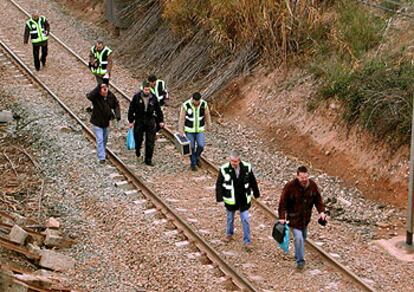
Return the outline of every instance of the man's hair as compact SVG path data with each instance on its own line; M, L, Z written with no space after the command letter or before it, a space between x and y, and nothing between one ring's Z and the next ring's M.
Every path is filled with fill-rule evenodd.
M155 82L157 79L156 75L154 74L152 74L148 76L148 81L151 82Z
M143 88L148 87L150 87L150 85L148 81L146 80L142 82L142 86Z
M192 98L195 100L200 100L201 98L201 93L200 92L196 92L192 94Z
M297 174L302 173L308 173L308 171L306 167L304 166L300 166L299 168L298 166L297 173Z
M233 151L230 151L229 157L232 158L240 158L240 155L239 151L235 150L231 150Z
M100 44L104 44L104 43L103 39L99 38L96 40L97 45L99 43Z

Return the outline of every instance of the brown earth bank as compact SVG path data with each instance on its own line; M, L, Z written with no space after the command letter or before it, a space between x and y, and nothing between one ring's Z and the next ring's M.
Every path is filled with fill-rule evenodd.
M342 178L348 186L357 186L364 194L368 198L402 207L407 206L408 146L396 150L376 140L366 132L356 127L348 127L340 121L341 105L337 102L322 104L314 111L309 111L307 106L312 100L316 92L317 85L312 76L303 71L295 70L288 72L275 71L267 74L262 68L251 76L234 82L224 90L224 99L231 102L217 102L218 109L223 112L225 118L237 119L243 123L257 130L269 148L280 150L311 167Z
M371 135L355 126L350 127L340 122L341 106L339 102L331 102L319 105L315 111L308 111L308 105L314 98L318 84L311 75L302 70L294 69L269 71L259 67L254 73L247 77L242 77L232 82L220 93L213 98L213 113L226 119L237 119L242 123L252 127L259 132L266 145L272 149L283 151L287 155L315 169L321 170L330 175L341 177L348 186L357 186L367 198L386 203L390 203L398 207L405 207L407 203L408 183L408 146L396 150L374 139ZM81 1L55 0L76 17L88 22L98 24L107 29L111 27L103 18L104 1L91 0Z

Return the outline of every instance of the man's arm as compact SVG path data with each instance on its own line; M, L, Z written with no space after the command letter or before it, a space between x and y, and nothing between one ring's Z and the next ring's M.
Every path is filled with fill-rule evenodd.
M45 27L45 31L46 35L49 35L50 31L50 25L48 21L47 20L46 18L45 20L45 25L44 23Z
M135 119L135 102L136 104L137 97L135 94L129 106L128 113L128 119L129 123L133 123Z
M221 172L220 171L216 182L216 201L218 202L222 202L223 200L223 188L222 183L223 185L224 178Z
M96 66L96 61L95 56L90 49L89 54L89 61L90 65Z
M315 182L315 189L316 189L315 193L316 193L314 197L314 204L319 214L320 213L324 213L325 211L325 209L322 197L316 184Z
M287 206L287 199L289 191L289 184L286 184L282 192L282 194L279 201L278 211L279 221L284 221L286 220Z
M25 24L24 39L24 44L27 44L29 39L30 33L30 32L29 28L27 24Z
M112 69L112 63L113 65L112 60L112 53L108 56L108 60L107 71L110 76Z
M114 94L112 94L114 99L114 106L115 116L118 121L121 119L121 114L119 101L118 100Z
M250 173L249 179L249 183L253 191L253 194L255 198L259 198L260 196L260 192L258 186L257 181L253 172L252 170Z
M96 98L97 95L99 91L99 87L94 88L93 90L86 94L87 99L88 99L93 102Z
M184 131L185 115L185 111L183 106L181 106L179 117L178 126L178 130L181 135L184 135Z
M207 105L205 110L206 124L209 130L211 129L212 122L211 121L211 117L209 109L209 106Z

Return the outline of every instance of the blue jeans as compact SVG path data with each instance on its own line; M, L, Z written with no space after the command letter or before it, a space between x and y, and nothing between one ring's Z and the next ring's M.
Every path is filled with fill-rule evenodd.
M97 147L98 160L105 160L106 156L105 149L107 143L109 131L109 128L102 128L95 126L94 127L96 139Z
M296 263L303 263L305 262L304 257L304 246L307 235L307 231L306 227L302 232L302 230L293 228L294 243L295 251L295 255Z
M240 217L242 225L243 231L243 240L244 244L251 243L250 230L250 220L248 210L244 210L246 211L240 212ZM235 211L231 211L227 210L227 220L226 235L228 235L232 236L234 233L234 223Z
M190 156L190 161L192 166L195 166L199 160L202 152L204 150L205 144L205 134L204 132L198 133L190 133L186 132L186 137L190 140L192 153ZM197 142L197 147L196 145Z

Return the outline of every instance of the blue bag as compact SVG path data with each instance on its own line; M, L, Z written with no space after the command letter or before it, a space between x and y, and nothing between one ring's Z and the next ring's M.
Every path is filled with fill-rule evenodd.
M288 253L289 249L289 233L290 233L288 223L284 224L285 232L283 240L280 244L279 242L279 247L286 253Z
M132 150L135 149L135 143L133 129L131 128L129 128L127 133L126 142L126 147L128 150Z

